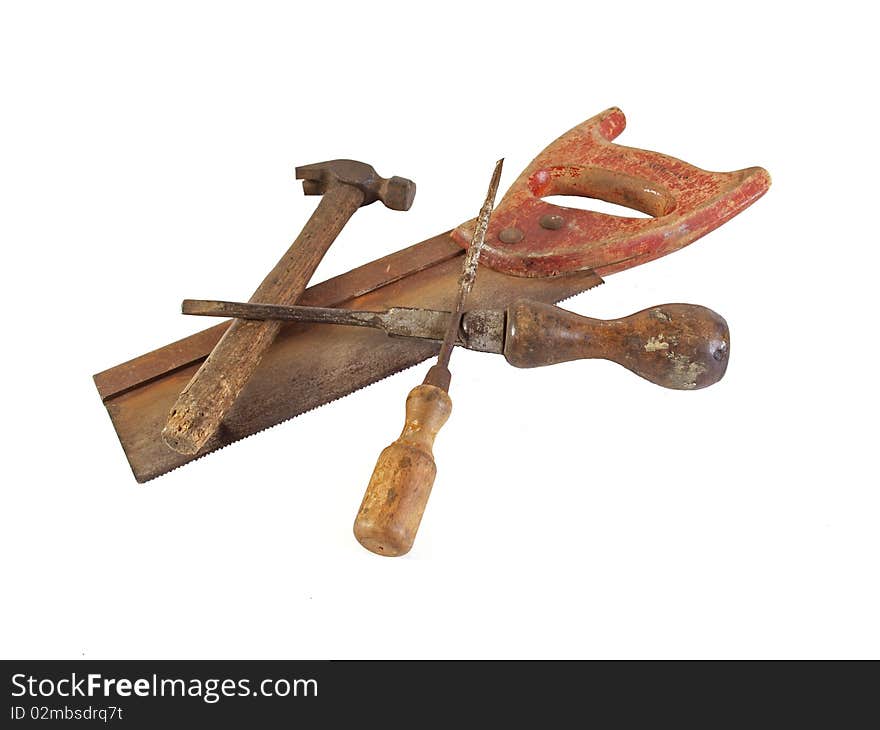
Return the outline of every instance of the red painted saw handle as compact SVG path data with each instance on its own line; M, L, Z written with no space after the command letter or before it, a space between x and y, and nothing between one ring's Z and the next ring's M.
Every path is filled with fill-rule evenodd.
M602 277L657 258L682 248L730 219L766 193L771 178L764 168L753 167L733 172L709 172L661 153L618 145L612 142L623 130L626 123L622 110L613 107L570 130L541 152L517 179L495 209L481 256L481 265L509 274L533 277L552 276L591 268ZM602 200L647 213L651 218L631 218L553 205L542 198L555 195L574 195ZM453 231L453 238L465 248L472 238L473 220Z

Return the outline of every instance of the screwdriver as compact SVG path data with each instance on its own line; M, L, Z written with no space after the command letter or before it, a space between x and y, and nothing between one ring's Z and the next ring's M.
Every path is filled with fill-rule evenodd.
M354 536L365 548L377 554L391 557L406 554L412 547L437 472L432 450L435 437L450 415L452 403L448 393L451 377L448 366L452 350L456 343L466 300L474 283L480 251L484 241L496 195L503 163L502 159L496 163L486 197L477 219L476 227L465 257L454 310L449 320L436 364L430 368L422 384L413 389L407 397L405 424L399 438L383 450L378 459L354 523Z

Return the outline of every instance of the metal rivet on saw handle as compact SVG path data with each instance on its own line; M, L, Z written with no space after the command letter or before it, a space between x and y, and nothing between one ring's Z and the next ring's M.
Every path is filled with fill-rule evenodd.
M512 227L503 229L498 233L498 237L501 242L507 244L514 244L523 240L524 236L523 231L518 228Z
M539 220L539 225L543 228L549 230L557 230L563 227L565 221L563 217L559 215L544 215Z

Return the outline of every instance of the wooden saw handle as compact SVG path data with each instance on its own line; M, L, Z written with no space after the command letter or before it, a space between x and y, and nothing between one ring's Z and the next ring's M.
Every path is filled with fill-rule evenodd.
M433 385L423 384L413 389L407 397L405 425L399 438L383 450L379 457L354 523L354 533L358 541L367 549L379 555L394 557L406 554L411 549L434 482L436 471L432 448L435 437L450 415L452 403L447 391Z
M722 378L726 370L729 352L729 330L726 322L720 315L705 307L687 304L668 304L653 307L620 319L602 320L581 316L552 305L526 300L519 300L507 309L504 355L512 365L525 368L543 366L577 359L600 358L616 362L653 383L672 389L693 390L709 386Z

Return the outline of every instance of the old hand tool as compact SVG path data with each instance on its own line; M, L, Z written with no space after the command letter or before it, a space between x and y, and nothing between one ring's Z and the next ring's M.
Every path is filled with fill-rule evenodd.
M354 533L358 541L367 549L380 555L397 556L407 553L412 546L436 475L432 446L437 433L449 417L452 405L448 392L451 376L448 366L452 351L457 341L466 301L475 281L480 251L484 241L500 178L503 160L496 163L485 200L480 211L462 269L454 308L448 320L437 361L429 370L422 384L413 389L407 397L405 425L398 439L383 450L378 459L354 523Z
M619 145L615 141L627 124L622 110L613 107L577 125L544 149L525 169L498 204L487 233L479 277L469 298L469 308L501 310L521 298L553 304L602 283L601 276L633 267L686 246L743 211L766 192L771 182L767 171L757 166L731 172L709 172L662 153ZM160 436L174 401L230 325L225 322L95 374L94 381L136 479L143 483L212 451L353 392L438 354L437 342L408 338L390 338L371 328L332 328L297 322L285 323L247 385L246 397L239 399L226 415L222 427L196 455L185 455L168 448ZM451 310L470 223L385 256L307 289L297 304L378 311L394 306ZM542 198L553 195L585 196L647 211L653 218L628 218L552 205Z
M302 179L305 195L323 195L322 199L301 233L254 293L251 301L293 304L298 300L319 263L348 220L358 208L380 199L390 209L409 210L415 194L415 183L401 177L381 178L370 165L352 160L336 160L296 168L296 179ZM255 370L280 329L280 323L273 321L236 321L231 324L200 368L182 391L171 411L162 434L165 443L180 454L195 455L216 432L226 414Z
M719 381L726 371L729 353L729 328L720 315L705 307L689 304L666 304L649 308L624 318L603 320L581 316L550 304L521 299L503 310L471 310L464 313L456 344L468 349L504 355L511 365L525 368L543 366L572 360L598 358L614 361L655 384L674 389L691 390L706 387ZM450 312L399 307L377 312L315 307L269 305L210 300L187 300L182 303L183 314L262 320L266 319L374 327L393 337L409 337L442 341L450 321Z

